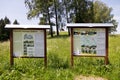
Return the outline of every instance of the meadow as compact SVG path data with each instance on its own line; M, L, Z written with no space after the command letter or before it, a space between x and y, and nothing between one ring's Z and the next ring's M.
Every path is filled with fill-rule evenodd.
M86 76L96 76L104 78L108 80L120 80L120 35L113 35L109 36L109 62L111 62L107 65L104 65L104 58L79 57L75 57L74 60L74 65L75 66L71 67L70 60L70 37L66 34L68 33L60 33L60 36L58 37L56 36L52 38L49 36L47 36L47 66L45 69L44 64L44 59L28 58L15 58L14 61L14 66L10 66L10 64L9 59L10 61L9 41L1 42L0 43L0 80L75 80L76 77L81 75Z

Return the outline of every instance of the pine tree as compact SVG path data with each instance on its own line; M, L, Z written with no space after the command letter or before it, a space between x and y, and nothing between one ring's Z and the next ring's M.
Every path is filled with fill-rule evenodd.
M19 26L19 22L15 19L16 20L12 23L14 24L18 24Z

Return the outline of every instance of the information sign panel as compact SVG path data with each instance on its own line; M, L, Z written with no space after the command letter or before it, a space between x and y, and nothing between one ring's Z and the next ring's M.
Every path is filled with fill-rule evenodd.
M46 36L46 30L50 28L50 25L9 25L9 24L5 26L5 28L9 28L10 30L10 65L13 65L14 63L14 58L44 58L44 63L46 67L47 65L47 51Z
M105 40L106 42L105 32L105 28L90 28L92 29L88 28L74 28L73 31L73 54L76 55L84 55L99 56L105 56L106 54L106 48L105 45L106 47L105 43L106 44Z
M44 31L42 30L26 30L14 29L13 32L13 56L16 57L26 57L24 56L29 57L44 57Z
M108 45L109 47L108 43L109 39L108 41L109 32L108 34L108 29L114 25L111 23L70 23L68 24L67 25L68 29L69 28L71 35L71 63L72 67L74 63L74 58L72 57L78 57L76 56L83 57L101 57L105 58L105 64L108 64L109 63L108 56Z

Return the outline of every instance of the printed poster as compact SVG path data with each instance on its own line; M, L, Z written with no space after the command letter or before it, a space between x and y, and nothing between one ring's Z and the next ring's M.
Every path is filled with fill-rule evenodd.
M27 56L30 57L28 56L33 57L44 57L44 31L42 30L13 30L13 55L17 57Z
M73 44L74 50L73 48L74 52L74 55L91 55L95 56L93 55L100 56L105 56L106 49L105 48L106 44L105 46L105 29L101 28L91 28L93 29L87 28L76 28L74 29L73 30Z

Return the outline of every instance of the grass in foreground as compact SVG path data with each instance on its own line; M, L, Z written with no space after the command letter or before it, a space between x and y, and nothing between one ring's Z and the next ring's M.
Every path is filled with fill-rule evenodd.
M73 68L70 67L70 37L65 33L61 34L61 36L52 38L51 39L48 35L47 40L47 53L48 63L47 68L44 68L44 64L43 59L36 59L34 58L30 59L18 58L14 59L15 61L15 65L11 67L10 68L9 61L9 41L1 43L0 44L0 80L72 80L76 79L76 76L81 76L79 75L88 76L97 76L105 78L109 80L119 80L120 78L120 44L119 39L120 41L120 36L110 36L109 43L109 56L110 64L108 65L104 65L104 59L100 58L91 58L75 57L74 60L75 63Z

